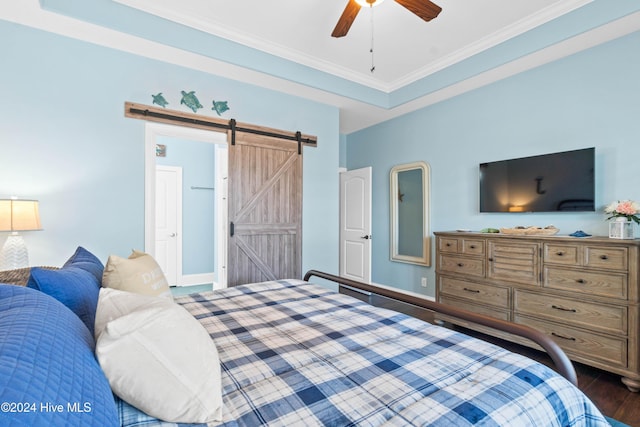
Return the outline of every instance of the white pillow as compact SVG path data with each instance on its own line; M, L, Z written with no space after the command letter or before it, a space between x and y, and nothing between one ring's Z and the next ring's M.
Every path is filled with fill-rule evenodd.
M217 350L211 338L202 325L182 307L166 299L140 295L106 288L100 290L96 319L96 355L113 391L121 398L149 415L168 422L189 423L207 423L222 420L222 393L220 365Z
M117 289L145 295L160 296L173 299L168 283L161 268L153 257L143 252L134 250L128 258L124 258L114 255L110 255L104 269L102 280L102 287Z
M101 288L99 292L99 297L96 312L94 327L94 333L96 342L104 329L108 323L135 311L145 308L149 308L158 307L162 308L167 307L167 304L175 304L165 298L160 298L152 296L136 294L109 288Z

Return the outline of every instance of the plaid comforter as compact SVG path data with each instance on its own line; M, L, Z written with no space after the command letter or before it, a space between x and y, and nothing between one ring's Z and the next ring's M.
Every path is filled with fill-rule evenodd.
M584 395L566 380L541 364L483 341L391 311L374 307L353 298L297 280L253 284L183 297L175 298L206 327L217 347L221 361L224 408L224 426L384 426L430 425L437 426L608 426L607 421ZM146 425L148 420L138 419L133 425Z

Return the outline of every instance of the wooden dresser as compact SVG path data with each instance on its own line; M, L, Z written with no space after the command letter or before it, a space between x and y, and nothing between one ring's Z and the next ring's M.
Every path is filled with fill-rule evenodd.
M622 375L622 381L632 391L640 391L639 294L640 240L620 240L601 237L577 238L562 236L520 236L464 232L436 232L436 297L437 301L505 320L528 325L551 335L572 360ZM465 323L440 315L439 319L531 346L536 344L478 325Z

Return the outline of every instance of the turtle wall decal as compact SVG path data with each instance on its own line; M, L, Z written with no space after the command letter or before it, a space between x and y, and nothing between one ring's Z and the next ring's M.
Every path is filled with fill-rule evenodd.
M153 100L152 104L156 104L164 108L169 104L163 96L162 92L159 93L155 95L151 95Z
M212 101L213 105L214 106L210 109L216 112L219 116L226 111L229 110L228 103L228 101L214 101L216 100Z
M181 90L182 98L180 103L185 105L189 108L195 113L196 113L198 109L203 108L203 105L199 101L195 94L195 91L186 92Z

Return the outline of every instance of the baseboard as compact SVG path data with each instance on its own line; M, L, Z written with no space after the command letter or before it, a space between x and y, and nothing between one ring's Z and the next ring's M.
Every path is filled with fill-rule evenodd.
M420 298L431 301L435 301L434 297L418 293L411 291L406 290L375 283L370 283L375 286L376 286L401 293L412 296Z
M211 273L192 274L186 275L182 275L177 286L190 286L206 284L213 284L215 280L215 273L211 272Z
M416 297L431 301L435 301L435 298L430 296L425 295L410 291L392 287L385 285L379 284L371 281L370 285L390 290ZM366 291L362 290L346 285L341 284L340 286L345 287L353 291L366 295L371 295L371 292Z

